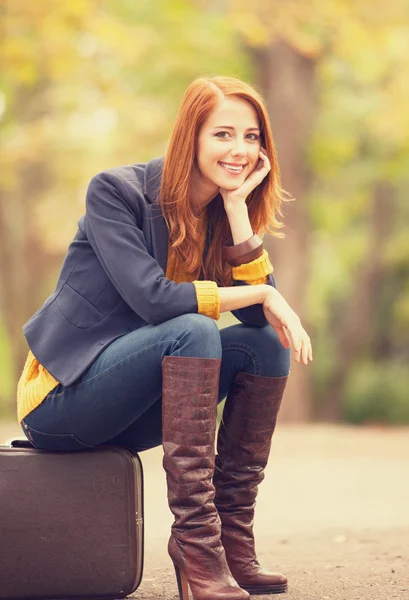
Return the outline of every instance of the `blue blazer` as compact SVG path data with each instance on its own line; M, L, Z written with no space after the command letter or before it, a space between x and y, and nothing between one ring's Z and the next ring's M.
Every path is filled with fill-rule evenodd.
M79 220L78 230L66 254L55 290L25 325L24 332L30 348L37 359L64 387L76 381L103 350L115 339L147 324L156 325L186 313L195 313L198 309L196 293L193 283L175 283L165 277L168 246L168 231L158 200L164 158L156 158L146 163L120 167L102 172L91 180L86 197L86 214ZM261 304L234 311L235 316L244 323L259 327L267 324ZM275 286L273 277L269 276L269 284Z

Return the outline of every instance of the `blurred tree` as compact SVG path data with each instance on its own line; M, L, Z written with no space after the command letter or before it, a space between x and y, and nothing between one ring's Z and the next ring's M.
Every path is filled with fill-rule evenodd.
M386 245L393 229L395 214L395 191L391 185L382 181L375 184L369 208L370 212L369 237L365 253L355 271L355 276L351 287L353 292L337 307L334 331L334 365L328 385L331 401L325 404L322 413L328 420L338 420L342 417L345 388L349 373L353 370L353 366L364 356L373 360L377 343L377 329L376 324L380 295L378 291L382 286L385 277L384 260Z
M55 284L56 272L68 244L75 232L76 221L83 211L86 181L99 170L123 163L143 161L162 153L185 87L194 77L213 70L245 76L247 63L243 55L235 46L226 24L220 17L203 15L188 2L164 0L139 2L104 0L73 0L69 4L53 0L33 4L30 0L0 0L2 35L0 41L1 70L0 75L0 141L2 150L0 158L0 311L12 357L11 383L0 385L0 397L14 387L27 353L27 345L21 330L23 324L40 306Z
M316 105L316 77L317 57L304 55L284 40L279 40L262 49L252 49L251 53L255 64L256 80L268 103L281 172L282 186L296 201L284 206L285 239L280 241L271 237L267 237L267 244L272 254L278 286L281 292L300 317L304 325L308 329L306 307L304 300L309 276L309 253L308 236L310 231L307 204L311 175L306 158L311 134L313 130ZM293 364L281 417L286 420L301 421L309 420L311 416L311 404L310 373L303 367Z
M321 376L327 370L321 385L321 416L332 419L341 417L346 380L358 358L373 340L370 333L380 329L374 321L378 305L371 295L385 273L383 255L394 227L388 211L394 196L393 184L407 159L407 136L403 132L407 117L399 91L407 89L408 60L404 41L408 34L408 3L404 0L395 0L387 5L369 0L359 0L352 5L347 0L325 3L314 0L292 0L284 3L273 0L256 0L250 5L243 0L225 3L231 24L239 34L253 61L255 82L264 94L269 106L282 174L283 187L297 200L285 207L286 237L284 241L270 241L280 290L299 314L318 341L314 356L322 358ZM342 211L343 219L338 228L345 246L337 261L348 263L352 257L347 248L352 231L356 240L354 260L362 268L347 275L332 296L322 296L318 307L316 290L311 286L309 307L305 302L309 282L316 283L315 245L320 243L320 231L315 231L313 218L321 210L320 219L327 221ZM311 395L310 371L294 364L281 417L290 420L306 420L315 408ZM330 273L334 265L328 253L317 260L326 261ZM328 315L324 331L320 336L321 314ZM360 209L351 207L358 195ZM365 217L372 212L375 217L368 222ZM338 207L341 194L346 202ZM365 318L360 318L361 311L367 309ZM392 107L393 118L387 120ZM347 172L353 176L344 181ZM325 154L329 146L332 154Z
M81 26L88 15L85 2L75 2L54 12L55 2L48 1L36 6L26 2L3 2L1 6L3 14L3 35L0 41L0 54L2 62L0 81L2 92L0 180L0 307L11 352L11 382L15 381L22 366L27 349L21 330L22 323L40 303L44 292L44 284L58 254L47 247L36 214L44 196L56 183L56 172L53 162L63 132L61 117L53 100L53 93L75 67L75 62L66 51L73 28Z
M407 0L392 0L386 5L377 0L335 0L326 4L316 0L255 0L250 4L242 0L158 0L152 1L73 0L69 5L53 0L33 4L28 0L0 0L0 323L0 358L3 368L9 359L3 337L12 349L12 381L6 381L0 370L0 399L13 389L27 350L20 328L54 288L57 270L84 207L85 183L99 170L119 164L144 160L163 153L184 88L197 75L216 72L236 75L255 82L268 100L284 186L297 200L285 206L286 240L269 240L279 288L301 316L312 335L315 361L308 369L294 365L281 418L299 420L318 415L325 418L371 419L371 394L378 389L374 415L395 422L408 418L404 399L405 381L391 385L395 377L405 371L409 354L409 255L407 186L409 175L409 112L406 107L409 88L408 52L409 20ZM378 385L385 372L385 386Z
M346 415L345 409L354 395L349 381L359 381L357 373L365 361L365 374L372 363L374 381L379 379L379 372L385 371L385 382L393 381L386 371L399 371L405 345L409 352L409 334L397 307L405 304L402 293L408 278L409 254L400 242L407 210L404 206L408 181L409 145L408 113L404 106L405 90L409 89L408 56L404 49L409 31L408 4L397 1L373 14L367 4L368 23L364 19L363 2L360 28L350 19L344 35L334 38L333 48L322 67L322 107L310 151L310 161L316 175L311 201L313 265L309 303L311 316L315 322L320 346L316 374L318 378L317 394L319 414L325 418L338 419ZM390 389L383 401L394 411L394 390ZM391 247L398 251L392 259ZM395 401L401 405L400 392ZM402 419L407 412L401 410ZM397 267L401 272L398 280Z

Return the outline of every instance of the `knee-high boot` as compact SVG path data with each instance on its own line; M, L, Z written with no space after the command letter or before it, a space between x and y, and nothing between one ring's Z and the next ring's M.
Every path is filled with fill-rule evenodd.
M277 416L288 377L271 378L240 372L236 375L227 398L218 435L214 483L216 491L215 503L222 522L222 540L231 572L240 586L251 594L281 593L287 591L287 579L283 574L270 572L261 567L256 557L253 528L255 503L259 484L264 478L264 471L269 455L272 436L275 428Z
M221 360L184 357L167 357L162 362L163 386L162 402L163 406L163 444L164 454L163 463L167 479L169 506L175 518L168 546L169 554L174 563L179 590L180 600L188 600L188 586L192 592L194 600L247 600L250 596L236 584L227 564L225 552L221 543L221 524L214 502L214 488L212 481L214 471L216 414Z

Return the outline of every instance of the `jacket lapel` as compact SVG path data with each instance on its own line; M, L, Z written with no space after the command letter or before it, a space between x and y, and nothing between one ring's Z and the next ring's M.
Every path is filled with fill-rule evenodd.
M148 206L148 211L151 224L152 242L152 248L154 257L165 272L166 272L168 252L168 229L159 204L154 203Z
M148 213L150 221L152 240L152 251L154 257L165 272L166 272L168 252L168 229L161 208L159 201L159 194L164 162L164 157L158 157L147 162L144 174L144 193L151 203L148 207Z

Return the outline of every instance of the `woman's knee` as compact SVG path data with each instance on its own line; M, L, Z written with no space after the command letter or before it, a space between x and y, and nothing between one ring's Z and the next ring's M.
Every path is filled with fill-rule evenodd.
M241 324L232 327L229 333L229 345L237 344L246 350L248 361L253 362L254 372L267 377L282 377L288 375L290 370L290 350L283 347L274 329L270 325L260 328L252 327Z
M180 352L182 356L194 356L202 358L221 358L222 354L222 349L220 335L216 322L212 319L204 315L194 313L183 315L177 318L180 322L180 334L179 338Z
M262 328L247 328L246 338L248 342L253 348L256 354L261 357L261 363L263 364L264 376L279 377L288 375L290 370L290 350L283 347L274 329L270 325Z

